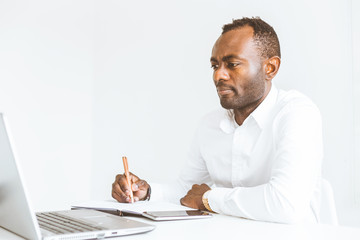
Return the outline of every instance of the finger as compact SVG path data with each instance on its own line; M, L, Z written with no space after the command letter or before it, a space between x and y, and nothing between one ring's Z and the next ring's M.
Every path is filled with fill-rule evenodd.
M196 189L200 188L200 185L196 184L195 183L192 187L192 189Z
M119 175L121 176L117 177L117 182L120 187L122 191L123 192L127 195L129 196L130 194L130 185L129 187L128 182L125 176L126 175Z
M149 184L144 180L142 180L134 174L130 172L129 175L130 176L131 188L128 186L128 182L126 177L125 174L121 174L117 175L116 180L116 181L120 187L120 189L128 198L131 195L130 190L131 189L133 193L134 201L138 201L145 198L147 194L149 188ZM130 202L131 200L126 199L126 202Z
M194 186L194 184L191 189L187 192L187 196L192 195L195 191L196 193L196 190Z
M146 181L142 180L140 180L132 185L132 188L134 196L135 197L139 198L141 201L141 199L145 199L147 195L149 187L150 187L148 183Z
M190 203L192 202L186 197L188 196L184 196L184 197L180 199L180 201L181 205L189 207L192 207Z
M128 190L136 191L140 190L138 189L138 185L137 182L141 179L134 174L130 172L129 174L130 178L130 180L129 180L131 185Z
M139 181L141 179L139 177L134 174L130 172L129 174L130 176L130 182L134 183L135 182Z
M149 184L144 180L140 180L136 181L136 182L132 184L132 190L135 191L147 191L149 187Z
M200 185L200 188L205 190L206 191L210 189L212 189L206 184L204 183Z
M131 198L130 197L131 193L130 190L130 186L129 186L126 178L125 175L120 174L116 176L116 180L117 186L116 183L113 187L114 190L116 194L118 194L121 200L121 202L131 202Z
M114 182L112 186L112 197L118 201L121 202L128 202L128 198L129 198L121 189L118 183L116 182Z
M180 201L181 205L185 206L185 203L184 199L186 197L181 198Z

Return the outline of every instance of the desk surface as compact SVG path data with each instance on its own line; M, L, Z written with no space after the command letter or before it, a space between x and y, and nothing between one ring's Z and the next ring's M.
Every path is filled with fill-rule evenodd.
M290 225L253 221L234 217L215 214L212 218L205 219L174 221L156 222L142 218L130 218L132 219L145 222L151 224L156 225L156 229L150 232L138 235L126 236L112 239L130 240L135 239L153 240L172 239L218 239L247 239L261 240L265 239L269 240L273 239L279 240L300 239L298 240L310 239L323 240L353 239L360 240L360 228L355 228L317 224L307 225ZM22 240L24 239L1 228L0 227L0 239L15 240Z

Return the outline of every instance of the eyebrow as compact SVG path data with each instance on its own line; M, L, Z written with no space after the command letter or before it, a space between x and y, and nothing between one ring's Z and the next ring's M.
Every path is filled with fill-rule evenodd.
M232 54L225 56L222 58L223 59L221 60L225 62L231 60L229 59L233 59L244 60L244 59L236 55ZM217 59L215 57L211 57L210 60L212 62L217 62Z

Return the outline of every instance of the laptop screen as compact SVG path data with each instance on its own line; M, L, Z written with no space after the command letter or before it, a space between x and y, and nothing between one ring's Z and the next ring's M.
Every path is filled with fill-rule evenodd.
M17 165L9 137L9 133L2 113L0 113L0 226L29 239L40 239L40 231L37 224L34 212L32 211L21 180L21 175L18 169Z

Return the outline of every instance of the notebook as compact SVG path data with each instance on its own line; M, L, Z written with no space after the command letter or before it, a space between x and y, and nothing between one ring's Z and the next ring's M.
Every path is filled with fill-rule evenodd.
M94 201L89 201L85 202L77 203L72 206L72 209L94 209L108 213L120 216L126 216L145 217L155 221L183 220L192 219L198 219L207 218L212 216L210 213L187 207L181 205L168 202L158 201L141 201L130 204L128 203L120 203L116 201L111 199L112 200Z
M54 212L34 213L29 202L19 169L14 154L13 147L10 142L8 129L6 126L3 114L0 112L0 226L8 230L28 239L93 239L113 237L147 232L153 230L155 226L136 221L99 211L87 209L58 211Z
M168 211L191 210L195 209L187 207L181 205L163 201L139 201L131 204L129 203L120 203L112 199L107 200L103 200L97 201L97 200L75 203L71 207L74 208L99 209L104 210L108 209L109 210L113 209L114 210L118 210L120 214L126 215L127 214L140 215L146 211Z

